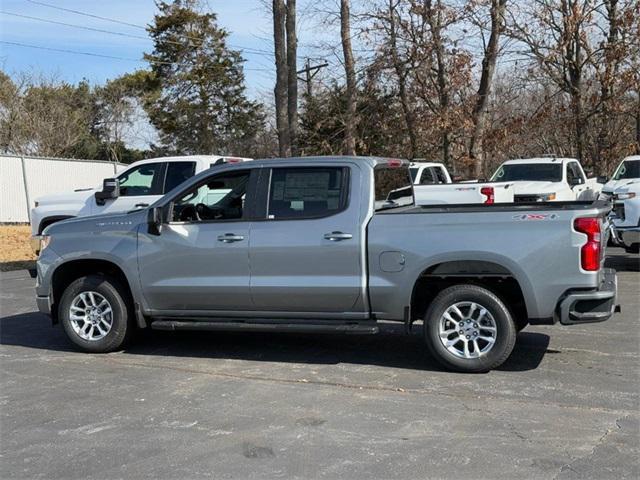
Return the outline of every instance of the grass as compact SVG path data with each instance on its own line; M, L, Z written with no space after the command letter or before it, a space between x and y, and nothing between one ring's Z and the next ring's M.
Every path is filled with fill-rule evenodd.
M30 246L30 239L31 231L29 225L0 225L0 271L5 271L35 268L35 261L36 257Z

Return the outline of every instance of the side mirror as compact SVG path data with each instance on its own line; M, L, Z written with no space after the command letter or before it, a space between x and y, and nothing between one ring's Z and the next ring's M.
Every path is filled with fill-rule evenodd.
M152 235L160 235L162 230L163 216L163 207L153 207L148 210L148 215L147 219L148 227L148 233Z
M601 176L598 176L597 179L597 183L605 184L606 183L609 181L609 177L605 175Z
M151 208L147 214L147 232L151 235L159 235L162 231L162 214L163 210L162 207L155 207Z
M115 178L108 178L103 181L103 187L102 191L95 193L95 197L97 205L104 205L107 199L114 199L120 196L120 189L119 180Z
M570 186L575 186L580 185L582 184L582 180L578 177L573 177L569 182Z

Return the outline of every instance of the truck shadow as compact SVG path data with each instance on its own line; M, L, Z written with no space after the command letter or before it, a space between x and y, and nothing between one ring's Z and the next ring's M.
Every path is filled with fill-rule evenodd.
M310 335L282 333L173 332L153 331L140 332L136 339L124 352L130 355L201 358L206 359L229 359L255 361L327 365L346 363L428 371L444 371L426 351L419 330L410 335L404 334L402 325L386 325L378 335L365 336L347 335ZM48 318L38 313L34 312L0 318L0 344L62 352L77 352L68 340L60 327L51 327ZM524 331L519 334L517 344L509 360L497 370L508 371L524 371L536 369L547 352L550 336L541 333Z

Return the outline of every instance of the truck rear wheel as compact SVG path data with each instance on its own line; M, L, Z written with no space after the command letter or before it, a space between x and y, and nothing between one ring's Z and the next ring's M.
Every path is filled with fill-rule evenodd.
M99 275L91 275L75 279L65 290L59 304L58 315L67 336L76 346L87 352L102 353L113 351L121 348L129 338L134 329L131 312L127 302L128 296L125 289L114 279Z
M447 368L462 372L485 372L500 366L509 356L514 348L517 331L514 321L507 307L494 293L480 286L460 284L449 287L441 291L432 302L427 310L424 320L424 332L427 346L436 359Z

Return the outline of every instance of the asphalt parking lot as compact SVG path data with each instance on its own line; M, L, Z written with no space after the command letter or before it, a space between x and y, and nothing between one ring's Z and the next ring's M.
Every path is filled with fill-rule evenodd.
M611 249L608 264L618 270L621 313L605 323L573 327L529 327L519 334L517 346L510 360L497 371L478 375L453 374L440 369L424 350L419 335L403 336L401 328L390 328L375 337L337 336L148 332L126 351L104 355L75 353L59 328L51 328L47 318L35 311L33 280L24 271L0 273L1 445L0 478L363 478L640 478L640 261L618 249Z

